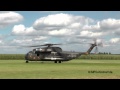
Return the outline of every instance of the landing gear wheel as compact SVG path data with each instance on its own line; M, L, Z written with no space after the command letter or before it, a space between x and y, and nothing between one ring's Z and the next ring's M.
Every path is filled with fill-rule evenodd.
M61 63L61 61L58 62Z
M28 63L28 61L25 62Z
M57 61L54 61L54 63L57 63Z

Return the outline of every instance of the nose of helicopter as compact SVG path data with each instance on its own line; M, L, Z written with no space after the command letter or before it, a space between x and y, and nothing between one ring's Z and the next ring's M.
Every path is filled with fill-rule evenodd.
M28 60L28 52L25 56L25 60Z

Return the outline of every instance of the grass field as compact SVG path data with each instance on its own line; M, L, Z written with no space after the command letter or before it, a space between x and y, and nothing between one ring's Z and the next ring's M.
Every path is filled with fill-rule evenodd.
M120 60L120 55L119 54L117 55L113 54L109 55L101 54L92 54L90 55L82 55L78 58L81 59L85 59L98 60ZM0 54L0 60L21 60L25 59L24 56L25 58L25 54Z
M83 60L73 60L66 62L59 63L49 62L39 62L41 61L35 62L37 61L33 62L25 63L25 61L23 60L0 60L0 79L120 79L120 60L94 60L87 59Z

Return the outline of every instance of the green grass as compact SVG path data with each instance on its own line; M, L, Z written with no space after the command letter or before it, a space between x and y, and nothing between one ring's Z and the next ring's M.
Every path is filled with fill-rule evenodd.
M0 54L0 60L20 60L24 59L25 55L26 54Z
M78 58L82 59L86 59L97 60L120 60L120 55L116 55L112 54L111 55L101 54L92 54L90 55L83 55L80 57Z
M73 60L66 62L59 63L49 62L32 61L26 64L24 60L0 60L0 79L120 79L120 60L92 60L86 59L84 60ZM87 73L90 71L110 71L113 73Z
M98 54L93 54L89 55L82 55L78 58L81 59L85 59L98 60L120 60L120 55L116 55L110 54L112 55ZM24 56L25 58L25 54L0 54L0 60L21 60L25 59Z

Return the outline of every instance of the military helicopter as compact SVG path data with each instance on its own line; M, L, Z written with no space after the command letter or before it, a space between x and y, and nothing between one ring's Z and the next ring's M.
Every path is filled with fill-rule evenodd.
M28 63L30 61L54 61L54 63L58 63L56 62L60 63L64 61L68 61L79 57L84 54L90 54L90 53L93 49L95 46L97 51L97 46L102 46L103 45L102 42L101 42L97 44L96 40L95 39L93 45L91 42L90 45L91 45L89 49L85 52L71 52L63 51L62 48L53 46L54 45L62 45L60 44L46 44L42 45L30 46L28 47L36 47L45 46L47 47L37 48L33 49L33 50L28 52L25 56L26 63Z

